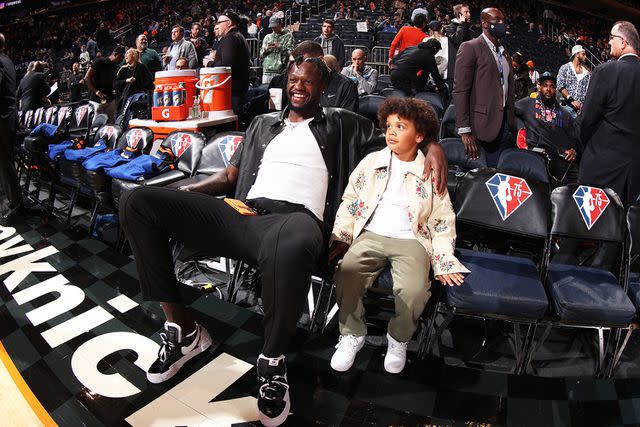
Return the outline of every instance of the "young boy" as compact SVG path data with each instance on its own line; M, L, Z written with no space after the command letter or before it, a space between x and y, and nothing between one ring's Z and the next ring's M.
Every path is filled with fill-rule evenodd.
M419 149L425 143L436 139L439 124L433 109L424 101L411 98L387 98L380 108L378 116L381 127L386 130L387 148L369 155L361 161L352 174L336 217L328 260L332 262L345 255L336 272L337 297L339 308L339 322L341 337L331 361L331 367L340 373L350 369L359 350L363 347L367 333L362 299L366 291L385 267L391 265L395 303L395 317L389 322L387 336L388 348L384 363L385 370L390 373L400 373L405 366L407 344L416 330L417 320L423 311L430 296L429 263L433 266L435 278L450 286L462 285L464 278L462 274L470 272L454 257L455 239L455 216L448 194L437 196L430 179L422 180L424 156Z

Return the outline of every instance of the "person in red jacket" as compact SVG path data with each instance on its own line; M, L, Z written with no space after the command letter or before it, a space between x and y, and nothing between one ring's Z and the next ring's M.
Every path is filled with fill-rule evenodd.
M389 65L391 68L393 57L401 52L408 47L417 45L422 42L426 35L424 31L427 24L427 17L423 14L417 14L413 20L413 26L406 26L401 28L391 43L389 54Z

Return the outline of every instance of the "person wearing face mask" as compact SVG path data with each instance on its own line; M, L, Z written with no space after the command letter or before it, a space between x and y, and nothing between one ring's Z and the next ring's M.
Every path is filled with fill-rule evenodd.
M507 31L503 13L494 7L482 10L481 16L482 34L476 38L461 44L456 57L453 97L453 102L456 107L456 127L462 139L467 156L473 160L479 156L479 145L486 153L488 167L496 167L501 151L513 145L511 134L515 122L514 111L515 96L514 73L511 67L511 61L500 41L505 36Z
M544 72L538 82L540 90L535 98L528 97L521 99L515 103L515 114L524 124L526 143L528 149L543 151L549 158L549 171L553 178L554 185L565 185L577 182L578 162L578 154L582 149L578 138L576 125L572 116L562 109L556 98L556 77L548 72Z

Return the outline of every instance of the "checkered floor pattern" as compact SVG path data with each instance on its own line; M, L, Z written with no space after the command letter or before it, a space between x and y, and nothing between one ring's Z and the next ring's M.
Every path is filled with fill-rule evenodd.
M639 353L640 343L635 334L622 361L617 379L597 380L589 377L593 364L593 337L586 333L578 334L562 331L551 337L534 364L537 375L516 376L504 372L510 365L508 329L492 323L461 321L452 324L434 351L440 356L418 361L412 353L404 373L392 377L383 370L384 346L369 345L362 350L351 373L339 375L330 370L329 363L337 337L335 330L319 335L300 330L291 346L287 359L292 395L292 414L285 425L292 426L629 426L640 426L640 379ZM210 331L215 343L206 355L195 360L167 384L153 385L146 381L144 373L134 365L137 355L129 350L113 353L98 363L98 370L105 374L119 373L141 391L128 398L108 398L92 392L77 379L71 368L72 354L84 343L97 335L118 331L134 332L159 342L163 319L158 305L141 301L134 262L105 243L88 235L85 229L35 217L15 227L18 232L35 250L52 245L59 251L45 260L86 294L85 299L73 309L34 327L25 313L53 301L51 294L18 306L13 294L52 277L56 272L32 273L12 292L0 286L0 338L30 388L60 426L126 426L125 419L204 366L219 354L226 353L253 365L260 350L262 328L260 315L185 288L197 320ZM43 332L99 305L109 311L113 319L52 349L42 337ZM219 401L246 396L256 396L255 372L250 370L212 401ZM123 294L140 305L122 314L104 302ZM20 255L0 259L2 265Z

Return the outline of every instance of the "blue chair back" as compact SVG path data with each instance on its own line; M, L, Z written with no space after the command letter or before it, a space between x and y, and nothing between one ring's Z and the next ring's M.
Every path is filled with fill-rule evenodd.
M439 94L434 92L419 92L415 94L415 98L423 100L430 104L440 119L443 117L444 111L444 106L441 98Z
M552 213L552 235L583 240L595 240L600 241L622 243L624 238L625 222L623 206L617 194L609 188L600 188L574 184L557 188L551 193Z
M541 182L549 183L549 175L546 163L542 154L533 151L514 148L510 148L502 152L497 165L497 169L508 171L522 177L534 179Z
M440 138L443 139L452 137L455 138L459 138L459 133L458 135L455 122L456 118L456 113L455 106L452 102L445 111L441 121L440 132Z
M440 143L445 152L445 155L450 165L455 165L466 171L479 168L487 168L486 159L486 155L482 147L479 147L479 155L478 159L471 159L466 156L464 149L464 145L459 137L447 138L440 140Z
M378 127L378 111L380 106L384 101L386 97L379 95L366 95L359 98L359 105L358 110L359 114L369 119Z

